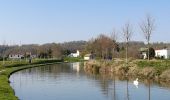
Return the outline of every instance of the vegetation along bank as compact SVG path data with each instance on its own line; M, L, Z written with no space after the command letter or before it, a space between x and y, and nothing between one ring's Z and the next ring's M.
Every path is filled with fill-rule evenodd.
M117 75L127 76L131 77L135 77L148 79L152 79L156 81L161 81L170 82L170 60L152 60L148 61L144 60L132 60L126 65L125 61L123 60L117 59L115 60L92 60L85 63L85 68L84 66L85 71L87 71L93 73L107 74L109 73Z
M0 68L0 100L18 100L18 99L15 95L14 91L13 90L10 86L10 83L8 78L9 78L11 74L17 71L29 68L41 66L47 65L54 64L61 62L61 60L36 60L35 62L34 60L32 64L31 64L24 62L16 61L12 63L7 62L9 61L4 62L7 64L4 66L1 65Z

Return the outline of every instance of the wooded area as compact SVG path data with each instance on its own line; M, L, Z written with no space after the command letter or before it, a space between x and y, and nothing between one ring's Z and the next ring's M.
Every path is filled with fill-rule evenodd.
M68 55L73 52L76 52L76 50L79 50L82 57L86 54L90 53L95 55L97 59L98 58L102 58L104 59L108 58L108 59L113 57L114 58L125 58L125 53L126 47L125 42L117 42L110 37L112 36L103 35L105 34L101 34L95 38L93 38L88 41L74 41L62 43L51 43L40 45L35 44L27 45L21 45L23 46L15 45L11 46L5 45L1 45L0 48L0 55L1 59L4 57L8 57L10 53L11 54L23 54L30 53L34 55L37 55L37 57L42 58L60 58ZM144 42L136 41L129 41L128 46L128 53L129 57L135 58L139 58L140 57L140 53L139 49L143 47L147 47L147 44L144 44ZM166 43L160 42L162 43L152 43L151 42L150 47L153 47L155 49L170 48L170 43Z

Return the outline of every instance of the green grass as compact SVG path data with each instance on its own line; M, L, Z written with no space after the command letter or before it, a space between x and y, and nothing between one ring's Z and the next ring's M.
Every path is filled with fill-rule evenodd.
M18 98L14 95L14 91L13 90L10 86L9 80L8 79L10 75L11 74L16 71L28 68L40 66L44 65L49 64L60 62L60 60L36 60L31 64L30 64L27 62L23 62L17 61L10 63L10 61L6 61L5 64L5 66L4 66L1 65L0 69L1 67L0 71L2 71L2 69L6 71L1 72L0 75L0 100L18 100Z
M83 58L79 57L65 57L64 60L66 62L79 62L83 61Z
M143 68L148 67L152 67L157 70L162 71L169 69L170 69L170 60L156 60L152 61L154 60L149 61L144 60L140 61L137 61L136 63L138 67Z
M1 75L0 78L0 100L18 100L17 97L15 97L13 90L10 86L10 84L8 82L8 77L5 75Z

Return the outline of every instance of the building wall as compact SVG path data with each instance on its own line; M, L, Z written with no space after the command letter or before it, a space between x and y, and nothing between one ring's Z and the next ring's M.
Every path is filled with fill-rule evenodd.
M163 50L155 50L155 56L158 57L162 57L166 59L170 56L170 51L166 49L161 49Z
M12 59L20 59L25 56L16 54L14 55L9 55L9 58Z
M80 53L78 49L77 52L77 56L80 56Z
M80 51L79 53L78 49L76 53L72 53L68 56L71 57L79 57L80 55Z
M167 53L168 55L168 59L170 59L170 51L169 49Z
M146 52L142 52L143 59L147 59L147 55Z
M90 60L90 57L84 57L84 60Z
M72 57L76 57L80 56L76 53L71 54L74 56Z

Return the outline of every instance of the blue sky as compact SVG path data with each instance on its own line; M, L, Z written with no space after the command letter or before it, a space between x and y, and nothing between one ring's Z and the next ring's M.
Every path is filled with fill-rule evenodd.
M119 41L122 41L121 31L124 24L130 22L133 27L133 32L134 30L133 36L131 40L145 41L144 37L139 28L139 24L145 17L148 13L154 17L155 21L156 28L152 35L151 42L170 42L170 27L169 29L170 23L170 1L166 0L121 0L0 0L0 45L5 41L9 44L19 44L20 42L23 44L29 44L33 43L40 44L54 42L58 43L59 42L78 40L88 40L93 37L95 37L99 34L103 33L108 35L115 27L120 33L118 37Z

